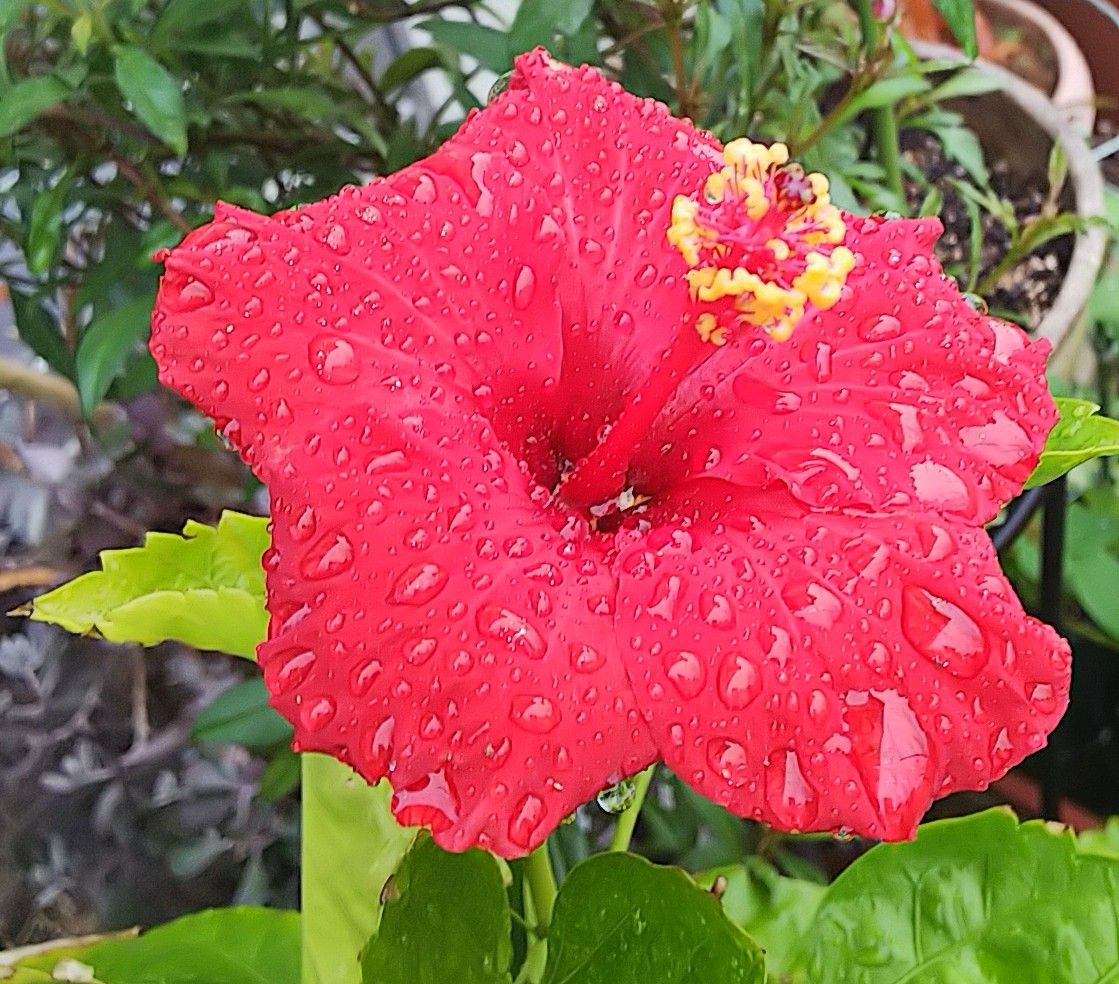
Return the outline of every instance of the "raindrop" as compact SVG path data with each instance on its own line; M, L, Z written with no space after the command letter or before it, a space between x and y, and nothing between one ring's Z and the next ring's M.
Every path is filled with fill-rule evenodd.
M718 776L734 789L746 785L750 778L751 770L746 749L738 742L728 738L715 738L708 742L707 749L708 763Z
M520 269L515 279L513 291L513 305L518 310L526 310L530 305L534 296L536 284L536 274L530 266L524 265Z
M502 641L510 651L522 653L535 660L543 657L548 646L537 630L521 615L496 605L486 605L479 609L476 616L476 623L480 632L489 637Z
M404 826L427 826L435 833L449 829L458 819L460 805L458 797L444 769L428 773L423 779L404 788L397 790L392 799L392 810L398 822Z
M353 547L346 535L339 531L333 531L323 535L303 556L299 565L302 575L309 580L320 580L335 576L345 571L352 565L354 554Z
M900 336L903 331L903 324L897 317L886 314L869 317L858 326L858 334L864 341L877 342L892 340Z
M316 337L309 345L309 361L315 373L325 382L337 385L347 384L357 380L359 373L359 365L352 345L347 341L334 335L324 334Z
M903 590L902 632L918 652L939 667L958 677L969 679L975 677L986 665L988 656L982 632L974 620L957 605L914 585L906 585Z
M772 752L765 770L766 794L768 804L782 826L791 831L802 831L807 829L816 818L819 803L817 794L804 776L797 753L791 749Z
M626 778L616 784L605 789L597 794L596 801L599 807L608 814L616 815L622 813L632 805L636 798L636 784L632 778Z
M717 683L717 693L730 710L742 710L757 698L761 691L761 681L756 668L746 656L731 651L726 654L719 668Z
M525 730L537 734L544 734L553 730L558 724L561 716L559 710L549 698L542 696L531 696L521 695L513 698L510 713L511 720Z
M300 720L303 726L307 731L314 732L320 731L332 721L336 712L336 705L333 699L328 696L321 696L311 699L302 705L300 716Z
M527 850L532 844L545 819L546 811L543 801L536 794L529 793L520 800L516 806L508 828L509 839L517 846Z
M664 661L665 673L679 694L686 700L695 699L702 691L706 681L706 672L700 659L695 653L687 651L677 651L666 654Z
M418 606L428 603L442 591L448 580L448 573L437 564L430 562L417 562L406 568L397 578L389 595L391 603Z
M290 693L297 688L308 678L314 665L316 655L310 650L297 648L284 651L271 658L268 663L269 671L274 665L279 668L268 674L272 683L271 690L278 695Z

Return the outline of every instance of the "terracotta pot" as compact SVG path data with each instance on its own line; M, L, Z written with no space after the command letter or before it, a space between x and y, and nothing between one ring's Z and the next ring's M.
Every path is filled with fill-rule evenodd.
M1006 69L981 61L974 62L977 69L994 74L1000 90L954 102L954 108L962 112L979 139L989 159L1003 159L1016 175L1045 186L1049 156L1054 143L1060 144L1067 160L1071 200L1067 205L1083 216L1092 217L1104 215L1104 183L1099 164L1093 157L1081 130L1044 94ZM1051 366L1055 374L1071 379L1080 353L1080 333L1074 330L1080 321L1103 262L1108 234L1102 225L1095 224L1077 235L1069 268L1057 297L1033 333L1050 340L1056 350ZM966 65L963 55L951 47L923 42L913 42L917 54L926 59L954 59Z
M1033 0L1062 23L1064 27L1074 38L1088 61L1098 96L1097 113L1101 116L1119 124L1119 0Z

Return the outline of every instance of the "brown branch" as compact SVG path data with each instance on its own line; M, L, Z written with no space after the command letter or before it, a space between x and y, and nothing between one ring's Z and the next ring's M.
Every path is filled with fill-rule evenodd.
M192 231L192 226L180 213L175 210L160 186L145 176L130 162L120 154L112 153L112 158L120 171L145 197L153 205L181 232L185 235Z

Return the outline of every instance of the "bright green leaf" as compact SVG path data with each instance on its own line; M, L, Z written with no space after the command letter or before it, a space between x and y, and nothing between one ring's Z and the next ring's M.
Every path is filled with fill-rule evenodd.
M928 102L935 105L948 99L979 95L1000 90L1003 84L999 77L992 72L971 66L953 73L947 80L936 85L929 94Z
M136 346L149 333L151 312L154 301L154 293L145 293L114 310L108 311L98 317L85 329L79 342L75 358L77 381L83 412L88 416L106 394L113 380L122 369Z
M795 960L791 979L799 984L926 984L1081 984L1119 979L1119 860L1078 851L1072 832L1038 821L1020 825L1009 811L997 809L977 815L922 825L915 842L878 845L857 861L830 886Z
M934 0L934 5L941 14L952 33L970 59L978 55L978 46L974 0Z
M1026 488L1042 485L1059 477L1078 465L1096 458L1119 454L1119 421L1097 414L1101 407L1089 401L1067 398L1055 398L1060 418L1050 433L1037 465L1027 481Z
M1078 835L1078 845L1083 852L1119 858L1119 817L1113 816L1108 818L1103 828L1083 831Z
M389 808L392 790L386 780L372 787L347 766L326 754L302 754L302 822L303 984L362 984L360 953L379 925L382 891L416 836L416 829L403 828L394 821ZM451 979L437 978L438 984Z
M264 749L289 742L292 736L292 726L268 704L268 692L261 677L255 677L232 686L222 693L194 719L191 730L191 737L198 741L218 743L239 744L247 747Z
M76 633L96 632L108 640L152 645L171 638L194 646L252 658L257 644L265 638L267 619L261 557L269 542L266 519L226 511L216 528L189 521L182 536L149 532L142 547L102 552L102 571L90 572L32 601L28 614L34 620L50 622Z
M6 137L16 132L36 118L39 114L64 100L69 93L68 87L60 80L52 76L40 76L21 81L10 87L0 91L0 137Z
M787 962L793 942L801 939L814 917L826 891L824 886L805 880L783 876L769 863L759 856L748 858L743 864L715 869L698 877L697 882L707 889L720 877L726 880L721 900L724 910L731 921L744 930L767 952L766 968L771 978L778 978L788 970Z
M512 954L510 909L500 867L493 855L475 849L459 854L444 851L425 837L411 850L394 876L378 929L362 955L362 984L509 984Z
M761 984L765 979L762 949L728 919L717 900L680 869L656 866L633 854L609 853L594 856L573 868L560 889L548 938L548 959L543 984L693 984L697 981L740 984Z
M84 56L87 52L93 33L93 18L87 13L83 13L74 20L71 26L71 39L79 54Z
M157 927L134 938L108 940L71 952L65 959L74 959L90 967L103 984L299 984L299 913L252 907L205 910ZM57 951L30 959L19 966L52 972L61 960Z
M151 132L181 156L187 152L186 118L181 83L143 49L133 46L122 46L116 49L114 75L118 90L130 104L135 115Z

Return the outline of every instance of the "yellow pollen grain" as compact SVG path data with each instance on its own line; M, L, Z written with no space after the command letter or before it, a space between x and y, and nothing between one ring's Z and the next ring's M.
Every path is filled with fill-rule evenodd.
M727 331L725 327L719 325L716 317L710 313L703 313L697 319L695 327L703 342L712 344L718 347L727 344Z

